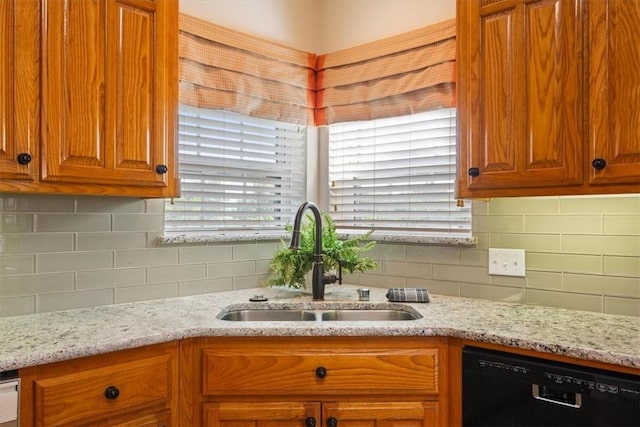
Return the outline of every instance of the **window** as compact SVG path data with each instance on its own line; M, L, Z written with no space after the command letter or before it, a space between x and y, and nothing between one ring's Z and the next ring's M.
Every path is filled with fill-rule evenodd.
M181 184L181 198L172 202L166 201L165 228L166 232L198 232L282 230L295 214L298 205L306 199L306 127L298 125L240 115L235 113L193 107L182 105L179 112L179 161Z
M329 126L329 200L331 215L340 228L391 230L416 230L440 233L459 233L470 236L471 228L471 211L469 207L458 207L454 198L455 174L456 113L454 107L417 114L367 121L334 124Z

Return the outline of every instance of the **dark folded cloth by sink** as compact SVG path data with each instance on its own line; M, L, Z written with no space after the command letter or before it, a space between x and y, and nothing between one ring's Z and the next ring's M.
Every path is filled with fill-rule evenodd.
M389 301L396 302L416 302L425 303L429 302L429 294L427 289L421 288L390 288L386 295Z

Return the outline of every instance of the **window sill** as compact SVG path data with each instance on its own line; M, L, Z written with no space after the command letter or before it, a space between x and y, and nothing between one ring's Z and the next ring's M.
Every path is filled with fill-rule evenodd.
M290 237L290 233L270 232L272 233L230 232L225 233L195 234L191 235L183 234L165 235L160 237L157 242L161 245L186 244L199 244L257 241L278 241L283 238L287 241ZM433 245L446 246L457 246L472 247L477 245L477 237L471 236L439 235L435 234L402 232L374 231L372 238L377 242ZM351 238L364 233L353 230L338 230L339 237Z

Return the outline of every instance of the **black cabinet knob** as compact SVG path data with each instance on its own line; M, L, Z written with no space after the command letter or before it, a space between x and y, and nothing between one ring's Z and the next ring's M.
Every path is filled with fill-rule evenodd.
M597 158L592 161L592 166L597 170L601 170L605 168L606 167L606 163L605 159L599 158Z
M30 154L26 153L19 153L17 157L17 162L22 165L26 165L30 163L32 161L32 157Z
M327 372L326 368L322 367L318 367L315 372L317 378L318 378L322 379L326 377L327 373Z
M476 177L479 176L480 172L479 168L473 167L468 169L468 175L472 177Z
M332 417L331 417L327 419L327 427L337 427L338 425L338 421L336 418Z
M158 174L163 174L167 173L168 169L166 165L159 164L161 165L157 165L155 169Z
M305 427L316 427L316 419L313 417L307 417L305 421Z
M110 400L114 400L118 398L120 393L120 392L117 387L113 386L110 386L105 389L104 395L106 399Z

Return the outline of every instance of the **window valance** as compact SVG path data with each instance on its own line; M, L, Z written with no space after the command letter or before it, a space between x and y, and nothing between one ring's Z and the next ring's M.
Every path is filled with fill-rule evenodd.
M233 30L182 13L180 20L180 103L196 107L227 110L246 115L298 124L323 125L341 122L398 116L455 106L455 20L449 20L406 33L336 52L322 55L297 50Z

